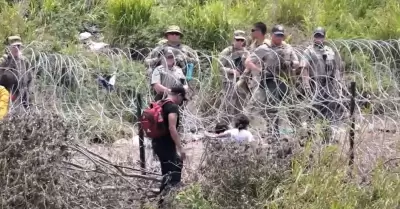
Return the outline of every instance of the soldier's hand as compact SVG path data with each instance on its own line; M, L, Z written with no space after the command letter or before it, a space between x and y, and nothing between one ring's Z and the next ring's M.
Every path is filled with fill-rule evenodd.
M238 70L234 69L233 71L235 76L238 77L240 77L241 74L240 73Z
M283 64L286 69L290 69L292 65L291 61L284 61L284 63Z

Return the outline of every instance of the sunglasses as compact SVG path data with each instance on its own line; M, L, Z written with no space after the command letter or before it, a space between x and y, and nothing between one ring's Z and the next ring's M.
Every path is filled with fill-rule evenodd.
M235 41L240 42L244 42L246 40L242 39L235 39Z
M169 32L171 33L167 33L167 35L171 35L180 36L181 34L177 32Z
M23 46L19 45L10 45L10 48L17 48L19 49Z
M325 38L325 36L321 34L316 34L315 33L314 38Z
M275 37L282 38L284 37L284 34L274 34Z

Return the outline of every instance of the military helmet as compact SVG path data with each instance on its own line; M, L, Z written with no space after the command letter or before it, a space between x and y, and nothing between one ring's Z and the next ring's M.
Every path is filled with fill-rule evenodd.
M241 39L246 40L245 36L245 32L242 30L235 30L234 33L234 39Z
M182 36L183 36L183 32L182 34L180 27L175 25L171 25L173 26L169 26L165 32L164 34L167 35L169 33L178 33Z
M314 30L313 34L314 36L318 34L319 34L325 37L326 33L324 28L320 27L318 27Z
M281 25L275 25L272 29L272 33L276 35L284 35L285 33L284 27Z
M18 45L22 45L22 41L20 36L16 35L14 36L9 36L7 39L7 44L11 46Z

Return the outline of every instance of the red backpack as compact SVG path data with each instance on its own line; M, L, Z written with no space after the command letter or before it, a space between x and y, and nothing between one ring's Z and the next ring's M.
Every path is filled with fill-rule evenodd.
M165 135L168 131L168 127L166 127L164 119L162 113L162 108L166 103L173 102L169 99L161 101L151 103L148 108L145 109L142 114L140 120L141 127L143 130L146 136L153 139L153 138L157 138L165 136Z

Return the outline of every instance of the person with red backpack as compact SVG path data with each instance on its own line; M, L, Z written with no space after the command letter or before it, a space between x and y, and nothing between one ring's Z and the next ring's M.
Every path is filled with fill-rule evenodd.
M143 130L146 136L152 139L152 144L153 150L159 159L161 164L161 170L163 177L160 189L160 193L168 186L174 186L181 182L181 174L183 161L186 157L186 153L183 149L180 137L177 130L180 118L179 106L185 101L187 101L185 88L180 86L172 88L166 99L161 100L151 103L149 107L145 109L140 120L141 127Z

